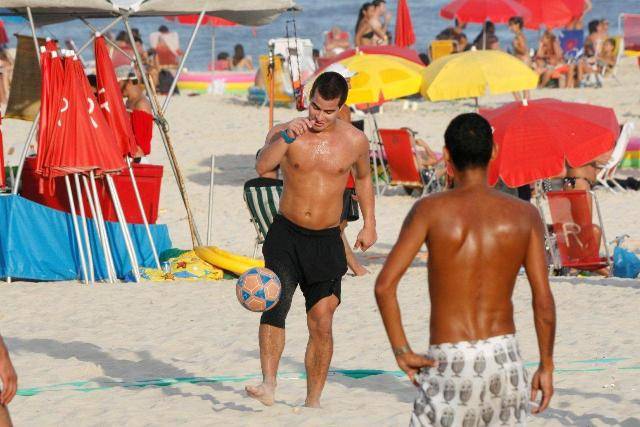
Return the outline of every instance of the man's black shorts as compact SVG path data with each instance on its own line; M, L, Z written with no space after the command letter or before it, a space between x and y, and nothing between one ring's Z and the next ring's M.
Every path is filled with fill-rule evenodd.
M326 297L334 295L340 300L342 276L347 272L347 265L345 253L339 227L320 230L310 230L299 226L278 214L269 230L263 248L263 253L266 267L274 271L279 278L282 285L282 290L279 302L270 310L262 314L261 323L284 328L286 319L296 287L299 283L305 299L307 313L317 302Z

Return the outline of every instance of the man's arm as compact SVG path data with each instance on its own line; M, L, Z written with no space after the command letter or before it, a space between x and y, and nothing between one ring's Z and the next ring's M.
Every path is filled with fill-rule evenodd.
M256 170L258 175L262 176L274 170L279 166L287 151L290 144L286 143L281 131L285 131L289 138L294 139L304 134L310 129L311 125L310 121L305 118L297 118L285 124L275 126L268 133L265 143L265 147L261 150L256 162Z
M428 231L428 227L424 212L424 201L418 201L413 207L405 219L397 241L390 253L376 281L375 288L375 295L380 312L388 337L399 367L409 376L410 380L414 381L415 374L423 367L434 366L434 362L426 358L413 353L409 346L401 321L401 314L397 297L397 288L401 278L414 259L421 246L425 241Z
M0 338L0 380L2 384L2 391L0 394L0 405L7 406L15 395L17 390L17 376L10 359L8 351L1 337Z
M555 305L548 279L548 273L544 245L544 226L536 209L531 206L530 213L533 224L524 264L532 292L532 301L535 325L540 355L540 364L532 380L531 393L531 400L535 400L539 389L543 394L538 408L533 409L532 413L540 413L547 408L553 394L553 373L554 367L553 356L556 322Z
M371 177L369 158L369 143L365 135L362 133L357 145L359 155L355 165L355 174L354 178L357 197L363 216L364 225L357 237L354 248L365 251L374 244L377 239L375 213L375 201Z

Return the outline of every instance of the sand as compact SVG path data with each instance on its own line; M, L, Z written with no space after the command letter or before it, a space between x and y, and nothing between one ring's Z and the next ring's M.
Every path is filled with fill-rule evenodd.
M335 350L331 370L382 370L383 374L357 379L338 373L330 375L323 397L324 410L301 409L305 394L303 358L307 335L302 296L297 294L290 314L276 405L268 409L246 397L243 388L260 372L257 343L258 316L238 306L232 282L81 286L76 283L0 284L0 330L10 348L22 391L32 390L33 396L18 396L9 408L17 426L171 425L407 426L415 390L397 371L373 297L373 281L396 238L403 218L415 200L396 189L377 199L378 243L362 259L373 274L362 278L346 277L343 284L343 302L334 319ZM531 425L640 425L640 334L637 305L640 295L639 280L584 278L553 278L552 285L558 309L556 396L545 415L529 418ZM247 105L240 99L209 96L181 97L173 100L168 112L176 151L182 167L201 234L205 236L210 155L216 154L213 239L217 245L250 256L255 234L242 200L242 182L254 176L253 160L267 130L267 109ZM623 62L618 81L608 81L603 89L557 90L535 91L532 96L589 102L614 107L621 121L640 119L640 104L637 97L640 73L635 62L629 59ZM411 126L436 148L441 148L444 128L457 113L474 110L471 102L422 103L416 111L403 110L402 103L387 104L379 118L381 127ZM405 324L412 346L418 351L427 349L428 302L425 261L418 258L405 276L399 290ZM639 239L640 193L614 194L599 191L608 238L625 233ZM163 182L160 221L169 225L175 247L188 247L191 241L173 178L167 168ZM520 277L514 295L515 319L526 362L537 362L537 347L527 279ZM3 127L6 143L16 145L26 136L27 124L7 120ZM156 134L151 162L169 165ZM509 96L481 98L481 106L495 106L510 100ZM292 110L276 109L277 122L296 116ZM182 378L144 387L144 380ZM353 239L361 224L350 225L346 233ZM208 377L208 382L193 382L193 377Z

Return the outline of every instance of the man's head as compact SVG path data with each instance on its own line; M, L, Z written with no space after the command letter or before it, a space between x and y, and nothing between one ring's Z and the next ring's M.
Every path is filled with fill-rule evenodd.
M514 32L518 32L522 30L524 25L524 21L522 17L518 16L514 16L509 19L508 24L510 30Z
M158 29L159 32L164 34L168 34L169 32L169 30L167 26L163 25L161 25Z
M310 94L309 113L309 119L313 121L313 130L317 132L322 131L333 125L337 119L340 108L344 105L348 95L348 84L345 78L335 72L329 72L321 73L316 79L312 86Z
M597 33L601 24L601 21L599 20L593 20L588 23L588 30L589 34L592 34Z
M371 3L375 8L376 14L379 16L383 16L386 12L387 11L386 6L386 1L384 0L375 0Z
M493 135L491 126L488 121L477 113L467 113L458 116L452 120L445 132L445 160L452 165L458 173L470 169L486 169L494 153Z

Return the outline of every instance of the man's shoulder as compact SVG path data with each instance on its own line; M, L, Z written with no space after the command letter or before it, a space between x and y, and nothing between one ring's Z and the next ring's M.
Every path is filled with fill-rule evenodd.
M351 124L347 122L340 120L336 120L336 132L342 136L346 136L349 140L353 140L355 142L368 142L368 139L365 133L360 130Z

